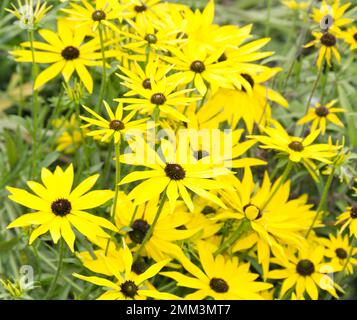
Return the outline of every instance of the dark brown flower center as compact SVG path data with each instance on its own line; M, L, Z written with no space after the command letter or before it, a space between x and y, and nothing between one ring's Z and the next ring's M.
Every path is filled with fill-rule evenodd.
M144 5L136 5L134 8L134 10L138 13L139 13L143 12L147 10L147 7Z
M109 128L115 131L119 131L125 129L125 126L123 122L119 120L112 120L109 124Z
M100 21L105 19L106 17L106 13L104 11L100 10L97 10L92 13L92 20L95 21Z
M226 281L220 278L212 278L210 281L210 288L216 292L219 293L224 293L228 291L229 289L229 287Z
M58 199L51 204L51 209L54 214L58 216L65 216L71 212L72 207L70 201L69 201L66 199Z
M256 220L262 217L263 213L262 212L258 207L253 204L248 204L243 207L243 210L246 216L249 220Z
M208 152L204 150L199 150L194 152L194 156L197 160L201 160L203 158L207 156L209 156L209 152Z
M78 58L80 54L80 50L79 52L78 48L72 46L68 46L64 49L63 49L61 53L62 57L66 60L73 60Z
M357 205L353 205L351 208L350 213L350 215L352 219L356 219L357 217Z
M323 34L320 39L321 44L325 45L323 46L331 47L335 45L336 43L336 37L330 33L327 32Z
M212 213L216 213L216 210L212 207L207 205L207 206L204 207L201 212L202 214L207 215Z
M356 32L353 36L354 39L357 43L357 34Z
M287 146L292 150L293 150L297 152L300 152L304 150L304 147L301 142L297 141L293 141Z
M224 53L218 58L218 62L223 62L227 60L228 58L226 54Z
M141 219L136 219L131 226L132 229L133 230L128 233L130 238L134 243L141 244L150 228L150 225L145 220Z
M139 275L143 273L147 270L148 267L145 261L142 257L138 257L138 258L132 265L132 270L135 274Z
M240 75L249 83L252 88L254 87L254 80L249 74L243 73ZM246 90L242 85L242 91L246 92Z
M145 40L150 44L154 44L157 43L158 39L157 39L156 35L152 34L148 34L145 36Z
M166 102L166 98L164 94L162 93L156 93L152 95L151 99L151 103L157 105L162 105Z
M150 89L152 88L150 79L148 78L144 80L142 84L142 86L146 89Z
M201 61L195 60L197 61L192 62L190 67L191 71L195 72L196 73L201 73L205 71L206 69L204 63Z
M165 172L167 176L168 177L172 180L180 180L184 179L186 174L185 171L181 165L172 163L167 163L165 168Z
M138 291L138 287L133 281L129 280L127 281L126 281L120 285L120 290L126 298L130 298L133 299L137 293Z
M296 272L302 276L309 276L314 273L315 269L313 262L307 259L301 259L296 266Z
M329 109L327 107L323 106L320 106L316 108L315 111L316 115L320 117L326 117L329 113Z
M339 259L346 259L348 254L347 255L347 251L345 249L341 248L337 248L335 251L336 254Z

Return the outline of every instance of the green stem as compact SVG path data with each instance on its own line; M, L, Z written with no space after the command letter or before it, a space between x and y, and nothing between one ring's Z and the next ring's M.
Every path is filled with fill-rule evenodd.
M214 252L214 256L216 256L223 253L231 247L241 236L246 230L247 228L250 224L249 220L245 219L244 219L238 228L235 233L232 234L230 238L226 241Z
M133 259L134 263L137 260L145 246L147 242L151 237L153 233L155 227L160 216L165 202L166 196L166 189L162 192L161 197L159 202L159 206L155 216L153 222L150 227L150 228L146 234L139 248L135 253Z
M116 210L118 199L119 192L120 174L121 169L120 158L120 153L121 139L117 144L114 139L115 155L116 170L115 181L115 192L114 196L113 205L111 212L111 219L114 224L115 222L115 218ZM110 241L111 239L109 238L106 245L105 251L105 255L107 255L109 247Z
M50 297L51 297L51 295L56 286L58 280L62 270L64 253L64 241L61 237L59 244L59 256L57 268L56 273L54 278L53 278L47 293L45 297L45 300Z
M334 166L331 173L329 176L324 188L323 193L320 200L316 213L312 222L305 236L307 239L314 226L321 212L323 207L325 204L328 194L334 175L335 169L335 167Z
M156 106L153 113L153 120L155 123L159 120L160 114L160 108L157 104Z
M102 26L100 24L98 28L99 33L100 45L101 49L102 61L102 78L100 90L99 97L96 109L96 112L100 113L100 110L103 98L104 98L106 86L106 62L105 53L104 42Z
M33 177L35 171L37 166L37 155L38 135L39 113L38 91L33 88L33 126L32 135L33 139L32 158L32 164L30 176ZM32 73L33 85L34 85L38 72L38 70L35 59L35 52L33 42L34 44L34 34L33 30L30 30L28 34L29 35L29 39L32 59Z
M278 184L270 195L268 199L265 203L260 210L262 211L265 209L272 199L276 194L282 185L286 182L287 178L288 178L293 166L293 162L289 161L283 172L280 180Z
M270 31L270 24L271 10L272 0L267 0L267 12L266 23L265 32L265 36L268 36Z

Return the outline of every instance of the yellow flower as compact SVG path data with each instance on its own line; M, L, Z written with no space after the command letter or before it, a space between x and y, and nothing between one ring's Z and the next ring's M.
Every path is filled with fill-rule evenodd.
M34 48L40 50L34 52L34 61L37 63L50 63L51 65L41 72L37 77L33 88L37 89L55 77L61 72L65 81L68 82L74 71L76 71L87 90L91 93L93 89L93 80L91 75L86 68L88 66L101 66L101 53L97 51L100 47L98 39L93 39L87 42L83 42L86 35L82 28L71 28L65 20L58 19L58 35L51 30L43 29L39 30L39 34L47 43L35 41L33 44ZM14 50L10 53L15 56L15 60L21 62L32 62L32 54L31 50ZM30 47L30 41L20 44L24 47Z
M312 160L316 160L323 163L330 164L331 160L330 159L336 156L336 153L339 148L338 146L334 146L327 144L312 144L320 134L320 130L313 131L305 138L290 136L281 125L276 121L272 121L273 127L261 128L266 134L266 136L260 135L248 136L262 143L261 148L266 149L271 149L279 151L287 155L292 162L301 162L313 176L317 174L316 170L316 166Z
M178 229L190 221L191 216L184 212L175 211L175 214L170 214L170 209L168 205L164 205L163 209L151 236L146 243L142 254L151 258L158 262L173 256L171 255L179 251L179 246L174 242L188 239L201 230L197 227L187 228L187 230L182 230ZM127 238L127 243L132 247L133 253L140 247L155 218L158 208L158 196L144 204L136 205L124 193L120 193L115 216L116 225L120 231L124 233Z
M29 241L31 245L36 238L49 231L54 242L57 243L61 237L65 240L72 252L74 251L75 234L71 226L89 238L103 237L106 238L110 237L102 228L116 231L118 229L114 225L104 218L93 215L86 212L84 210L95 208L105 203L113 197L113 192L109 190L98 190L87 192L93 187L99 176L100 175L94 175L86 179L73 190L72 189L74 174L73 166L71 165L64 171L58 166L53 173L44 167L41 172L42 184L32 181L26 183L35 194L30 193L22 189L7 187L7 189L10 193L9 198L15 202L37 211L34 213L28 213L23 215L12 222L7 228L24 227L34 225L38 226L31 234Z
M284 107L288 107L288 103L285 98L275 91L266 86L265 83L278 72L282 69L278 68L266 68L263 72L257 74L242 72L240 75L245 81L239 80L242 84L241 88L233 89L219 89L215 95L210 99L212 104L219 106L222 110L222 118L227 120L231 127L232 128L236 128L240 120L243 119L249 133L252 133L255 124L264 127L269 119L270 120L272 111L268 100L270 100Z
M328 4L326 1L322 1L320 8L313 8L313 11L311 15L314 21L320 25L324 23L323 19L326 19L326 16L330 16L332 21L332 25L327 28L333 32L341 32L340 26L341 27L345 26L351 23L354 19L344 18L345 11L351 6L351 3L346 3L340 6L340 0L334 0L332 5Z
M343 223L342 228L341 226L340 233L341 233L348 227L349 227L350 235L353 235L356 239L357 237L357 205L352 205L351 207L347 207L345 211L339 216L336 223L338 224Z
M146 180L134 188L129 194L129 199L135 199L135 203L138 204L145 202L157 196L163 192L167 195L172 212L174 210L177 200L180 195L190 210L193 211L194 207L193 203L187 189L221 206L225 207L221 200L210 191L226 187L223 183L212 180L217 176L229 174L229 170L223 167L213 168L211 164L204 164L202 160L197 160L193 156L184 140L179 140L176 149L172 142L162 139L158 153L139 137L132 146L136 150L130 154L125 154L121 156L121 161L127 164L149 167L152 170L144 171L137 171L130 173L121 180L120 184L124 184L140 180ZM162 154L163 158L159 155Z
M86 0L81 0L82 5L75 3L70 3L71 9L62 9L61 11L65 12L70 15L67 19L73 23L76 23L76 28L82 28L91 27L92 31L96 31L99 25L101 24L111 29L116 32L119 31L118 27L111 20L122 19L125 15L124 9L117 0L95 0L95 6Z
M82 128L87 128L91 126L99 127L99 129L88 132L87 136L97 137L101 137L101 142L106 142L112 138L114 138L114 142L117 143L120 141L122 135L128 134L132 133L132 134L136 133L145 129L147 118L131 121L137 111L130 112L127 116L123 117L123 105L119 104L114 114L111 108L106 101L103 101L105 107L109 117L109 121L99 115L91 109L85 106L82 107L88 112L94 116L94 118L89 118L85 116L80 116L81 119L87 122Z
M303 195L295 199L289 199L291 190L290 181L286 182L280 186L278 190L272 198L272 196L276 189L280 184L280 178L273 184L270 180L267 172L265 172L263 181L260 187L256 188L251 170L246 168L242 182L234 176L222 177L221 180L234 187L234 190L222 190L219 192L224 203L227 205L228 209L216 215L214 219L220 220L235 219L241 221L249 221L248 228L245 233L232 247L232 252L249 249L257 244L258 257L258 261L263 267L264 275L268 271L270 255L271 250L283 250L282 245L289 244L299 247L304 244L304 234L311 224L315 215L315 211L311 210L312 205L307 204L307 196Z
M178 71L171 77L182 85L192 83L201 95L205 95L207 91L207 86L204 81L212 87L213 91L220 87L227 87L231 86L230 82L226 75L233 72L228 66L226 62L219 62L220 57L224 51L223 49L217 49L213 52L209 54L201 50L194 45L189 44L181 49L175 48L171 48L172 57L163 56L162 59L173 65L173 70Z
M73 275L78 278L83 280L108 289L96 299L100 300L146 300L147 298L164 299L166 300L177 299L177 297L171 294L150 289L147 283L148 280L158 274L163 267L167 264L169 260L164 260L154 264L151 266L144 272L139 275L135 274L132 270L133 264L133 257L128 247L125 246L122 252L122 257L124 268L122 271L122 264L118 263L112 263L113 261L108 259L104 260L107 267L115 277L113 281L108 279L96 276L85 276L75 273Z
M54 127L58 130L60 130L60 133L56 140L57 144L56 150L60 152L64 152L66 154L70 154L74 153L81 144L84 132L79 127L76 116L72 114L71 119L67 120L63 117L54 120L53 123Z
M306 48L316 45L315 46L319 48L318 58L317 59L316 64L319 69L322 67L322 62L325 61L327 62L328 66L331 66L332 55L336 58L337 62L340 63L341 57L337 48L337 39L335 35L329 32L311 32L315 39L303 46Z
M352 28L348 28L345 32L342 33L342 37L345 42L350 45L350 50L353 50L357 49L357 27L350 27Z
M304 1L298 2L300 1L290 0L281 0L282 4L283 4L290 9L295 10L302 10L306 9L309 5L309 3Z
M185 299L201 300L207 297L211 297L218 300L261 300L263 299L259 292L272 288L272 284L255 281L259 276L249 271L250 263L239 263L238 258L234 257L230 259L225 259L222 255L218 255L215 259L203 241L198 246L199 259L202 266L202 269L195 265L184 255L180 256L180 261L182 265L192 276L188 276L175 271L161 272L162 275L169 277L178 282L176 285L197 290L193 293L186 295Z
M267 278L274 279L284 279L280 292L280 299L285 296L289 289L294 288L297 300L305 296L304 295L305 291L312 300L317 300L319 295L319 288L325 290L333 296L333 297L338 298L335 287L340 288L327 273L336 272L331 265L323 263L324 249L322 246L304 248L298 251L298 257L290 251L287 253L287 257L279 254L273 262L279 265L284 269L279 269L270 271Z
M124 82L122 84L131 90L123 96L131 96L128 98L123 98L113 99L116 101L129 104L125 109L128 110L136 110L142 113L150 113L159 111L164 115L169 116L181 121L188 122L187 118L181 113L177 109L178 106L185 106L191 102L199 100L199 97L188 97L185 95L193 90L191 89L177 90L178 82L174 81L172 77L166 78L165 76L163 79L155 81L154 78L150 77L150 86L143 87L143 84ZM140 97L130 97L140 95Z
M330 265L332 264L335 270L339 271L345 269L348 275L353 273L353 266L357 264L357 259L353 258L357 252L357 248L350 248L354 245L351 243L350 245L349 237L338 234L336 237L329 233L329 238L319 238L320 242L326 247L325 256L331 259ZM349 258L349 253L351 255ZM346 262L348 258L348 263Z
M337 102L337 100L333 100L325 105L322 105L318 102L314 108L310 108L308 112L304 117L299 120L297 124L301 125L312 121L311 131L315 131L317 129L321 129L322 134L325 134L327 121L329 121L333 123L338 126L343 127L343 124L336 115L335 113L345 112L345 110L341 108L336 108L332 106Z

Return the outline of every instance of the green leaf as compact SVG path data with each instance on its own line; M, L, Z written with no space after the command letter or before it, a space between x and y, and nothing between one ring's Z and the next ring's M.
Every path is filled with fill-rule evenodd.
M8 162L11 169L15 167L16 164L18 159L18 155L17 151L16 144L13 138L8 132L9 131L5 130L3 132L4 142L5 140L5 145L7 156Z

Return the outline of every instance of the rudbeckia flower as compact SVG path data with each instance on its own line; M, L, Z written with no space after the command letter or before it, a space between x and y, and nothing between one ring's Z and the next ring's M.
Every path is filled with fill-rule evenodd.
M37 211L34 213L28 213L21 216L9 224L8 228L21 227L25 227L33 225L38 226L32 232L29 241L30 245L40 236L49 231L54 242L57 243L60 238L63 238L73 253L74 249L75 235L72 226L88 238L94 238L99 237L108 238L110 237L102 228L117 231L116 227L106 219L88 213L83 211L101 206L113 197L113 192L109 190L97 190L88 192L94 185L100 175L94 175L86 179L73 190L72 189L74 174L73 166L71 165L64 171L58 166L53 173L44 167L41 172L42 184L32 181L26 183L35 194L30 193L22 189L7 187L7 189L10 193L9 198L15 202Z
M342 33L342 37L345 42L349 45L350 45L350 50L356 50L357 48L357 27L350 27L352 28L348 28L345 32Z
M320 243L325 246L326 250L325 251L325 256L331 259L330 263L333 265L335 270L339 271L346 270L347 274L353 274L353 268L357 263L357 259L353 257L357 254L357 248L353 247L353 243L350 243L348 235L342 236L340 233L336 236L329 234L329 238L319 238Z
M61 72L66 83L68 82L75 70L88 91L92 94L93 86L93 80L91 74L87 71L87 66L102 66L101 53L97 50L101 48L97 39L93 39L84 43L86 33L83 29L71 28L68 23L62 19L59 18L57 34L50 30L44 29L39 30L39 34L47 43L34 41L33 45L36 50L34 53L34 61L37 63L52 64L41 72L37 77L33 88L37 89L55 77ZM11 50L11 54L15 56L15 60L21 62L32 62L32 54L31 50L21 50ZM24 47L30 47L30 41L20 44Z
M249 133L252 133L254 126L255 125L264 127L269 119L270 120L272 111L268 100L275 102L284 107L288 107L288 102L281 94L266 86L265 83L281 70L280 68L264 68L266 69L258 74L248 73L244 72L240 74L241 79L238 81L242 84L239 88L233 89L219 89L216 93L210 100L209 102L222 109L222 120L226 119L232 128L236 128L242 118Z
M259 292L272 288L272 284L255 281L259 275L249 272L250 263L239 263L237 256L229 259L219 255L215 258L202 241L198 246L199 259L202 266L202 269L191 262L188 258L183 255L180 256L180 261L185 270L189 272L192 276L190 276L174 271L161 272L160 274L171 278L177 281L178 286L195 289L196 292L186 295L185 299L191 300L200 300L211 297L217 300L261 300L263 299Z
M147 281L159 273L162 268L170 261L168 260L164 260L154 264L151 266L144 272L138 275L132 271L133 265L133 257L129 249L126 246L123 250L122 255L124 270L120 267L123 265L116 263L111 263L111 260L105 259L107 267L114 276L114 281L108 279L96 276L85 276L75 273L72 275L80 279L108 289L96 299L101 300L145 300L148 298L162 299L166 300L179 299L172 294L162 292L149 288Z
M326 291L334 297L338 298L335 288L342 290L333 280L328 274L335 272L332 265L327 264L323 262L325 248L321 245L316 247L307 247L299 250L298 255L293 254L290 250L286 255L279 255L272 261L276 264L284 268L270 271L267 278L274 279L284 279L282 285L280 292L280 299L285 296L289 289L294 288L297 299L304 297L305 291L312 300L317 300L319 295L319 288Z
M332 106L337 102L337 100L333 100L325 105L317 103L315 107L309 109L308 113L304 117L299 120L297 124L301 125L312 121L311 131L315 131L317 129L321 129L322 134L325 134L326 130L326 125L328 121L329 121L338 126L343 127L343 123L339 119L336 114L337 113L345 112L345 110L341 108L336 108Z
M295 199L290 199L291 187L289 181L282 184L274 195L272 194L280 184L280 178L272 184L266 171L263 181L260 187L256 187L254 182L252 173L250 169L246 168L242 182L234 176L222 177L219 179L233 186L235 190L222 190L219 192L223 201L227 206L229 210L222 210L212 218L223 222L229 219L235 219L241 221L249 221L249 227L237 242L232 245L232 252L235 252L251 248L256 245L258 253L258 262L262 265L265 276L269 266L270 252L275 249L283 250L283 244L290 244L298 247L305 243L304 236L304 231L308 230L315 216L315 211L311 210L312 206L306 203L307 199L306 194Z
M160 261L169 258L173 253L178 251L180 247L174 242L179 241L183 241L191 237L200 231L200 227L194 227L184 230L178 229L190 221L191 217L185 212L179 212L175 211L175 214L170 214L170 207L166 204L163 209L151 236L146 243L142 254L157 261ZM133 246L133 253L139 248L154 221L158 208L158 197L155 198L144 204L136 205L123 193L120 193L115 216L115 221L118 228L126 237L128 245Z
M286 0L282 0L281 3L290 9L295 10L302 10L306 9L309 5L309 3L304 1Z
M165 77L161 80L155 81L153 77L150 77L150 82L147 82L145 87L141 84L125 82L121 83L131 90L123 95L131 98L123 98L113 99L116 101L128 104L125 109L128 110L136 110L142 113L151 113L156 110L159 110L162 114L184 122L188 121L186 117L176 109L179 106L187 106L190 102L199 100L199 97L190 97L186 96L187 93L192 92L192 89L177 90L178 82L173 80L172 75L169 79ZM131 97L138 95L140 97Z
M81 4L70 2L71 8L67 9L65 8L61 10L69 15L67 19L76 23L76 28L82 28L91 27L92 31L96 31L99 25L101 24L111 29L116 32L119 31L118 27L111 21L121 19L127 14L125 10L118 0L95 0L95 7L89 1L85 0L81 0Z
M339 233L341 233L348 227L349 227L350 235L353 235L356 239L357 237L357 205L353 205L351 206L346 208L346 209L338 218L336 223L338 224L343 223Z
M341 59L340 53L337 48L337 37L333 33L327 32L311 32L315 39L305 45L304 44L304 49L315 45L319 50L318 57L316 61L316 64L319 69L322 67L322 62L325 61L327 62L328 66L331 66L332 55L336 58L337 62L340 63Z
M287 155L290 161L297 163L301 161L313 177L317 174L316 170L316 166L312 160L316 160L320 162L328 164L332 163L330 159L336 156L339 147L328 144L313 144L319 135L320 134L320 130L313 131L305 138L289 136L283 127L276 121L272 121L273 127L261 128L266 134L266 136L260 135L254 135L249 137L262 143L261 148L266 149L273 149Z
M205 164L201 161L194 158L187 145L183 139L178 141L177 148L170 141L163 139L161 141L160 151L163 157L141 139L136 139L135 144L132 145L135 149L134 153L121 155L121 161L128 164L147 167L151 169L147 171L137 171L130 173L121 180L120 185L145 179L146 180L135 187L129 194L129 199L135 199L135 203L138 204L145 202L157 196L163 192L166 194L173 211L180 195L190 210L193 211L194 205L187 189L198 195L219 205L225 207L221 200L214 194L210 191L228 187L223 183L215 181L214 178L221 175L226 175L230 173L228 169L221 167L212 168L212 164Z
M123 117L123 105L121 104L118 105L115 114L111 108L106 101L103 101L105 107L109 117L109 120L107 120L95 112L91 109L85 106L82 107L95 118L91 118L84 116L80 116L80 118L88 123L81 127L86 128L93 126L100 127L96 130L90 131L85 135L95 137L101 137L101 142L106 142L114 137L114 142L117 143L120 141L122 135L132 132L133 134L139 130L140 131L144 130L146 126L145 122L149 119L147 118L131 121L131 120L135 115L136 111L130 112L127 116Z

